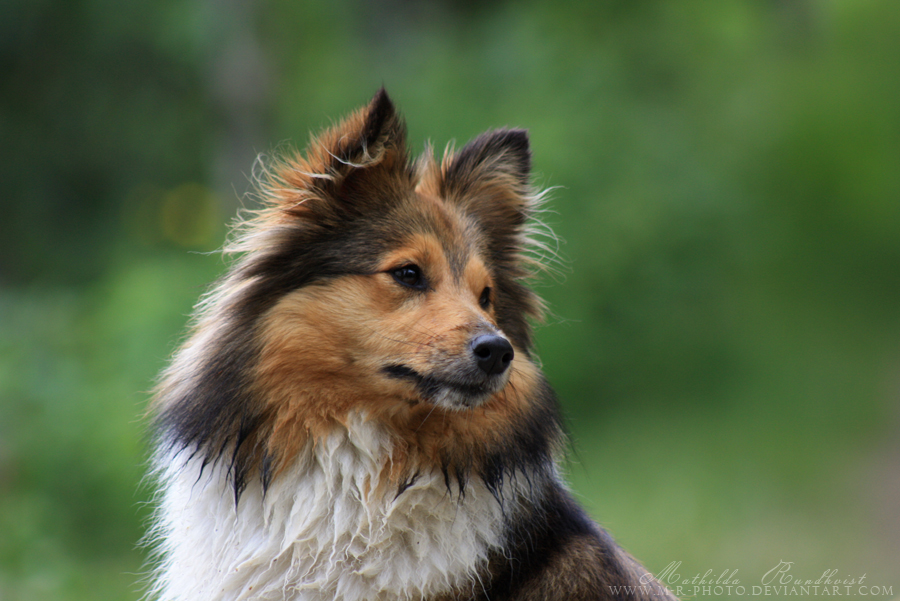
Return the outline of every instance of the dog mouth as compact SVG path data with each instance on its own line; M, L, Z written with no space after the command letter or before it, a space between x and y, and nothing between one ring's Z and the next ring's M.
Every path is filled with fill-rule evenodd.
M508 379L506 374L485 377L477 381L469 379L440 377L421 373L411 367L401 364L390 364L381 369L390 378L411 382L415 387L418 394L423 400L434 404L456 409L466 409L478 407L494 394L504 387Z

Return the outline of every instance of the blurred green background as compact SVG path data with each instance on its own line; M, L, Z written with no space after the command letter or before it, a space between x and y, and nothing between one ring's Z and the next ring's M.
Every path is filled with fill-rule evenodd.
M565 242L563 275L540 283L554 313L538 332L538 352L570 419L573 447L568 470L578 496L627 548L656 571L677 560L683 577L734 570L749 593L779 561L793 562L792 575L813 580L829 569L900 595L900 42L900 3L893 0L654 2L305 1L171 0L132 3L103 0L2 0L0 12L0 600L138 599L144 553L139 547L152 491L141 483L147 451L142 417L151 383L180 337L192 304L225 264L215 252L247 189L255 155L306 144L309 134L366 102L383 83L407 118L413 149L464 141L493 126L524 126L531 132L537 182L555 188L546 219Z

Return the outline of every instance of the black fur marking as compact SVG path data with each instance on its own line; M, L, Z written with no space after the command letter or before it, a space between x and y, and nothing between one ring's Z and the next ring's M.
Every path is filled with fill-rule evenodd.
M421 472L417 470L416 472L409 476L399 484L397 492L393 500L395 500L417 481L421 476Z
M344 184L342 176L347 175L374 165L383 151L390 149L398 152L405 160L406 154L406 127L385 90L381 88L375 95L368 105L364 123L357 135L351 135L341 138L337 148L331 149L333 160L330 165L331 175L335 175L336 187L329 184L327 180L319 181L323 189L333 192ZM411 175L411 166L406 171Z
M457 457L457 461L453 463L454 470L454 474L458 487L458 497L460 501L465 497L466 490L471 470L471 457L467 457L461 461Z
M550 478L549 469L553 464L554 445L558 443L562 436L561 421L556 398L548 383L542 380L540 387L534 391L534 402L531 412L521 421L515 424L501 448L488 449L482 462L480 477L485 485L495 498L500 502L504 484L509 478L524 477L532 490L534 481L542 482Z
M263 455L260 468L263 490L264 494L267 492L274 475L273 470L273 457L267 452L263 452Z
M449 459L445 457L442 462L441 469L446 488L452 499L452 482L450 474L450 464Z
M370 102L366 121L360 142L362 143L362 148L353 150L366 152L371 148L375 146L382 136L390 137L392 133L394 138L400 138L400 142L405 142L405 129L402 123L398 118L394 105L382 86ZM342 158L349 161L353 156L346 153ZM395 135L401 132L403 133L399 136ZM346 149L349 151L353 147Z
M407 366L400 364L391 364L382 368L383 372L390 377L410 381L416 385L416 390L424 399L431 400L438 396L443 390L450 388L468 397L475 398L484 397L486 393L484 387L478 385L455 381L445 380L422 374Z
M507 336L527 357L531 357L532 341L532 329L525 316L530 311L535 300L534 293L519 281L508 276L495 277L496 300L494 304L496 323ZM498 270L495 266L495 273L502 273L502 268ZM521 278L527 277L522 273Z
M444 253L449 265L451 273L454 277L458 279L462 278L466 266L470 259L470 253L467 245L455 245L451 247L444 246Z
M490 578L484 579L484 589L474 598L480 601L513 601L520 598L538 582L558 576L557 570L565 566L554 562L569 550L572 543L579 539L583 548L590 548L590 558L581 556L576 568L580 573L573 581L560 583L565 589L541 592L553 598L581 601L626 598L612 595L612 587L637 584L628 573L617 554L617 546L608 533L596 526L565 490L555 483L548 481L530 511L509 522L510 526L503 550L495 552L490 559ZM651 598L662 597L662 594L651 594ZM534 598L535 593L531 589L529 598ZM574 590L565 590L571 585ZM634 598L646 599L642 595Z
M531 154L527 131L522 129L500 129L481 134L461 149L447 172L446 181L453 183L470 182L469 173L488 163L491 168L499 167L515 175L523 186L528 186L531 168ZM459 192L465 193L466 189ZM502 159L502 163L497 159Z
M379 213L379 204L384 197L396 196L398 192L409 192L413 189L414 168L407 154L406 141L406 127L385 91L381 89L368 105L364 122L360 131L343 135L337 143L337 147L328 150L332 158L326 166L325 175L330 177L315 179L308 186L319 193L328 201L308 203L320 224L334 225L344 219L371 216ZM386 172L381 164L389 155Z
M382 371L391 377L399 379L406 379L418 382L422 376L412 368L401 364L392 364L384 367Z
M216 352L210 354L190 385L179 388L188 392L172 401L156 418L156 425L160 435L162 446L171 450L192 449L191 454L202 453L204 466L215 461L230 449L232 454L229 461L228 473L237 497L245 486L250 467L245 460L246 450L242 447L250 435L262 421L262 416L246 409L252 405L246 387L246 370L254 364L258 352L255 346L236 331L221 341Z
M527 584L529 578L541 572L543 567L560 552L568 541L577 536L597 536L597 530L580 509L559 488L547 486L542 504L533 508L531 513L523 516L511 523L503 557L498 554L492 558L494 576L486 588L485 597L495 601L516 599L520 590Z

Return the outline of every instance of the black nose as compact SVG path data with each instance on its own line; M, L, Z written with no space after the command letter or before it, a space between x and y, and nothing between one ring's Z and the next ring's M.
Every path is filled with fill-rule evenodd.
M488 375L498 375L505 371L514 357L514 350L508 340L501 336L492 334L487 334L476 337L472 342L472 350L479 368Z

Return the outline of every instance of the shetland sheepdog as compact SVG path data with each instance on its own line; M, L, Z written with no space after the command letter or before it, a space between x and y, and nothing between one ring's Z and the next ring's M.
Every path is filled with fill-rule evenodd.
M575 504L556 468L563 446L558 403L533 356L531 322L541 316L542 303L526 285L533 264L533 228L541 196L530 183L530 148L525 130L491 130L437 161L430 150L414 161L407 153L404 123L383 89L365 107L312 141L305 154L266 165L259 179L263 207L241 220L227 249L240 258L197 306L190 335L162 374L151 409L156 433L154 463L159 492L152 538L158 558L150 597L167 601L248 600L569 600L674 598Z

